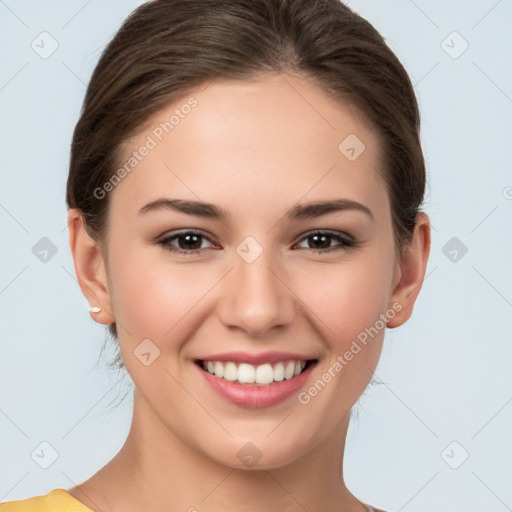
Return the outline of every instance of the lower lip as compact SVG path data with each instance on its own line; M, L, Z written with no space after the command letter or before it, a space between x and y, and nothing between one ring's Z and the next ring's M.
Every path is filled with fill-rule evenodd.
M201 368L196 364L195 365L212 389L227 400L239 406L250 408L258 408L269 407L285 400L298 391L304 385L316 363L311 364L300 374L290 379L263 386L245 384L241 384L216 377Z

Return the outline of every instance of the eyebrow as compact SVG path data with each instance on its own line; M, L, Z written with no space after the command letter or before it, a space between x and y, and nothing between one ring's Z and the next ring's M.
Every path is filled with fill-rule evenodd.
M177 211L185 214L222 221L229 219L231 216L227 211L213 204L199 201L177 199L161 198L147 204L140 209L139 214L143 214L151 211L166 209L173 211ZM315 202L302 205L297 205L291 208L285 215L288 220L292 220L314 218L334 212L352 210L363 212L373 219L373 214L368 207L358 202L352 200L341 198L332 200Z

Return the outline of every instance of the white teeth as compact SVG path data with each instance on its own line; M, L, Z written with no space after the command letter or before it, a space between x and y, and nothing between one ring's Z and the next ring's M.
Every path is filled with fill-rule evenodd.
M278 362L274 367L273 374L274 372L274 377L273 377L275 381L282 381L284 378L284 366L282 362Z
M267 363L256 366L246 363L241 363L237 364L233 362L207 361L202 361L202 367L211 374L219 378L223 378L232 382L237 381L242 384L255 384L263 386L282 381L285 379L288 380L300 374L306 365L306 361L291 360L287 361L273 364Z
M256 369L255 380L258 384L268 384L272 383L274 379L274 375L272 367L270 364L259 365Z
M236 381L238 377L238 373L236 365L232 362L229 362L225 364L223 378L230 381Z
M223 364L219 362L215 362L214 365L214 375L221 378L224 376L224 366Z
M256 372L254 366L244 363L240 363L238 367L238 381L241 383L255 383L255 374Z
M295 364L293 361L291 361L287 363L287 364L284 371L284 375L285 379L289 380L290 379L294 376Z

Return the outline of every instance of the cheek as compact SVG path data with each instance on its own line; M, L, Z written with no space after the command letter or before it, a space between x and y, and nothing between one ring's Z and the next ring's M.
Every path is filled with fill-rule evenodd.
M311 286L308 292L303 291L304 302L310 307L314 314L315 330L320 332L329 353L318 372L318 379L299 396L299 403L304 404L314 403L320 415L330 419L325 426L326 430L338 419L342 411L348 411L359 398L368 385L377 366L381 354L385 330L385 323L380 316L386 314L391 280L391 267L382 260L375 260L372 265L367 261L331 270L322 276L316 273L315 280L316 286ZM329 389L324 394L323 389Z
M174 329L181 319L187 315L199 300L214 283L211 277L205 274L203 279L201 272L195 268L176 265L169 265L144 262L140 261L121 265L116 271L115 284L115 296L119 299L115 301L115 317L127 324L127 329L132 334L160 338Z
M380 314L385 313L391 292L392 270L391 258L381 257L355 258L346 264L326 265L319 265L316 271L310 273L314 278L304 276L297 284L298 294L317 320L317 325L322 326L322 331L330 341L332 350L343 350L346 344L355 338L367 328L374 325L379 318Z
M130 250L126 249L126 245L121 244L124 249L116 255L118 264L112 270L112 290L113 304L123 358L127 367L139 368L139 364L134 358L134 351L144 340L149 339L156 345L163 355L165 351L179 352L207 316L208 293L214 288L219 278L212 270L211 266L199 262L195 264L170 262L163 249L156 248L148 249L137 247ZM177 358L173 356L170 360L163 357L154 361L158 367L166 359L171 368ZM132 254L132 258L127 258L120 253Z
M178 396L186 400L171 375L179 377L181 369L177 355L193 334L202 317L198 319L201 309L201 299L215 283L211 275L201 273L191 266L187 269L183 266L133 260L120 264L115 270L115 313L118 330L120 351L126 368L137 388L151 401L158 395L164 408Z

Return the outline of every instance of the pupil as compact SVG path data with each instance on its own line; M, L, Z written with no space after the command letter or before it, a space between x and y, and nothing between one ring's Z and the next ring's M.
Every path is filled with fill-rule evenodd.
M316 234L318 235L314 235L311 237L315 240L318 240L319 238L323 239L324 243L329 237L329 235L320 235ZM327 248L329 245L330 244L327 244ZM325 244L324 245L325 247Z
M199 238L199 236L194 234L190 234L182 237L183 240L184 238L186 242L184 243L189 244L191 243L194 244L194 241L191 241L191 238L195 238L196 239L195 242L197 245L197 241ZM188 245L184 248L189 249L196 249L196 247L192 247L189 245ZM199 245L200 247L200 243L199 241Z

